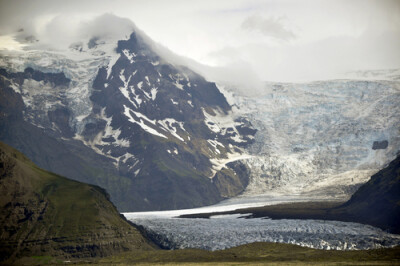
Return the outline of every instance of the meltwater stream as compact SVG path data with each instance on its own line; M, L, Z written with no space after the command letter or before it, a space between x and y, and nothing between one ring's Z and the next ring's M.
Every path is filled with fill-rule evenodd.
M246 215L226 215L214 216L209 219L175 218L182 214L231 210L243 207L266 205L260 202L243 198L244 204L240 204L240 200L236 200L233 205L225 203L197 209L156 212L124 213L127 219L138 225L142 226L164 247L172 249L197 248L209 250L220 250L254 242L266 242L287 243L319 249L350 250L370 249L396 246L400 244L400 235L390 234L378 228L356 223L333 221L285 219L276 220L261 218L246 219ZM291 201L290 199L282 199L281 203ZM252 201L252 204L247 203Z

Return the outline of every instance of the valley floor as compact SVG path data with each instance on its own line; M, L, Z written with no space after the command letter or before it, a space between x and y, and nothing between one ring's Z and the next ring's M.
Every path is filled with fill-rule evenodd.
M145 251L129 252L123 253L113 256L100 259L87 259L66 261L53 259L48 257L26 258L22 259L17 262L18 265L58 264L77 264L82 265L91 264L114 265L174 265L178 264L191 265L300 265L400 265L400 247L358 251L334 251L311 249L295 245L271 243L253 243L225 250L217 251L210 251L194 249Z

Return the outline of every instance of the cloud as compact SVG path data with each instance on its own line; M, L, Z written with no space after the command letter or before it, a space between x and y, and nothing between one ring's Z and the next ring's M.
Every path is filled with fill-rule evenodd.
M124 39L136 30L134 23L128 19L119 17L109 13L107 13L97 16L90 16L82 14L78 15L76 14L46 15L38 16L28 22L20 25L22 29L17 35L17 40L21 42L28 41L30 49L42 49L63 50L69 47L72 43L81 42L86 42L92 38L109 39L115 40ZM33 38L35 42L29 43Z
M381 32L371 31L367 31L363 34L359 36L338 36L326 38L318 41L302 44L288 44L276 46L264 43L254 43L236 47L228 46L209 54L215 58L220 58L220 62L225 62L229 68L229 62L240 61L247 62L261 80L283 82L301 82L331 79L346 78L345 73L350 71L363 70L390 69L399 68L400 56L400 27L398 30ZM245 80L240 83L244 84Z
M259 77L257 73L249 63L238 58L231 57L234 60L225 60L226 63L219 66L210 66L199 62L188 57L182 56L175 53L163 45L154 41L143 32L139 30L137 31L145 42L160 56L169 63L171 63L177 66L186 66L197 73L205 77L207 80L223 84L237 88L241 92L248 95L255 93L264 87L264 82ZM234 51L236 50L233 48L227 50Z
M253 15L246 18L241 25L242 29L253 31L254 30L261 32L263 35L274 38L279 40L288 41L296 38L296 35L284 25L284 20L281 16L281 18L268 17L270 18L263 18L257 15Z
M217 67L212 67L194 62L185 61L185 63L194 70L205 77L209 80L236 88L238 92L242 93L245 95L251 95L256 94L264 88L264 83L259 77L257 73L249 62L238 60L228 64Z

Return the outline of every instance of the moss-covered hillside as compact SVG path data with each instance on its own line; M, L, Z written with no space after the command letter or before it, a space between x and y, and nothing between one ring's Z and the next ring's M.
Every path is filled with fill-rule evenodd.
M107 256L119 252L139 249L144 250L152 249L152 245L144 238L138 230L121 217L114 205L109 201L107 193L101 188L71 180L40 169L23 155L9 146L0 142L0 255L1 261L12 260L17 257L46 255L66 258L79 257Z

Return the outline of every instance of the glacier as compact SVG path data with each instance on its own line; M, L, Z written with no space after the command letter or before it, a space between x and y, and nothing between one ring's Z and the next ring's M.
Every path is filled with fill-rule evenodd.
M257 195L232 198L211 206L189 209L162 211L139 212L123 213L126 219L144 228L155 242L165 248L173 249L196 248L210 250L220 250L255 242L269 242L293 244L310 248L330 250L359 250L394 247L400 245L400 235L391 234L373 226L350 222L304 219L305 220L292 219L250 218L251 213L247 214L212 215L210 219L196 218L177 218L182 215L205 213L220 213L240 209L293 202L317 202L326 199L324 195L281 195L272 193L268 195Z
M165 248L173 249L196 248L210 250L220 250L255 242L272 242L293 244L311 248L330 250L359 250L390 247L400 245L400 236L387 233L377 228L367 225L347 222L312 220L281 219L276 220L261 218L246 218L246 215L225 215L213 216L209 219L181 218L176 218L170 215L177 215L192 212L189 210L181 211L137 213L125 213L126 218L138 225L143 226L154 241ZM208 210L213 209L209 206Z
M266 83L265 88L254 97L233 87L218 86L234 108L233 115L246 117L258 131L255 136L255 143L246 150L251 157L245 161L251 172L250 182L242 197L267 194L308 196L317 194L329 199L345 200L372 175L394 159L400 150L400 82L396 79L378 80L336 80L294 84L288 83ZM388 143L387 148L373 149L374 145L381 142Z

